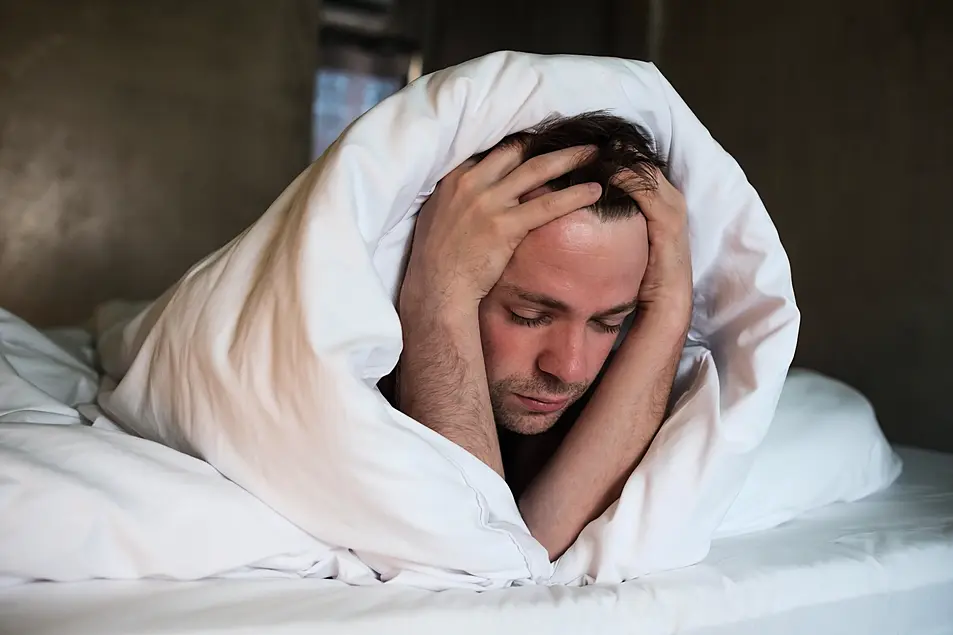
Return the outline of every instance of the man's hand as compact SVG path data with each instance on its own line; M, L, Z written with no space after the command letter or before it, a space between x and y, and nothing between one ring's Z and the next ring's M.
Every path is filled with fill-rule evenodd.
M478 305L500 278L515 249L530 231L571 212L593 204L602 195L599 184L581 184L540 196L524 203L520 200L527 194L577 167L593 155L589 147L574 147L539 156L522 163L522 149L515 145L498 147L478 163L468 161L444 178L420 211L414 235L411 254L400 297L401 313L428 312L449 307L468 308Z
M578 166L593 154L586 148L571 148L523 161L520 147L506 146L497 148L478 163L467 162L444 179L421 210L400 295L399 308L405 347L397 374L397 403L403 412L463 448L503 476L502 460L491 405L479 327L479 303L497 282L518 245L531 230L571 212L594 203L602 193L599 186L578 185L522 202L524 196Z
M647 268L639 292L639 312L656 314L687 330L691 315L693 282L688 232L687 209L683 195L670 183L660 171L655 170L653 174L658 187L646 190L646 183L633 173L626 171L618 176L615 183L635 200L646 219L649 247Z

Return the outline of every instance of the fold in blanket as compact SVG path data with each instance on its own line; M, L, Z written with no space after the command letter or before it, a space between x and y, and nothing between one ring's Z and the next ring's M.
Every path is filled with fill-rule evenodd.
M104 364L119 384L99 401L115 419L141 435L202 458L315 538L356 557L382 580L434 588L614 582L698 562L707 552L712 536L740 488L770 422L795 346L799 321L787 259L771 219L738 165L712 138L653 65L625 60L500 52L422 78L366 113L314 164L299 176L252 227L192 268L176 285L132 319L118 324L100 339ZM669 179L684 193L688 207L695 287L693 323L679 369L676 405L617 503L585 529L575 544L554 564L529 533L503 480L475 457L389 406L374 385L395 366L401 351L401 329L394 303L418 207L440 178L470 156L555 114L570 115L606 109L648 128L670 167Z

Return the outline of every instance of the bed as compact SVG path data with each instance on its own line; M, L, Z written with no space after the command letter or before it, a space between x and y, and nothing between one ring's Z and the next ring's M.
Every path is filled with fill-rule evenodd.
M858 502L831 505L776 528L747 536L718 539L702 564L617 585L574 588L523 587L491 592L449 591L437 593L388 586L355 588L321 580L100 581L76 583L37 583L0 590L0 633L16 634L127 635L161 633L178 635L258 633L281 634L331 632L344 635L385 632L526 633L687 633L703 635L864 633L953 634L953 456L912 448L898 448L905 465L903 474L891 488Z
M432 592L390 584L358 587L316 577L271 576L266 562L245 578L101 580L0 585L0 634L166 634L170 635L331 632L346 635L377 632L536 633L689 633L696 635L865 633L953 634L953 455L899 446L904 471L889 488L852 502L826 505L773 528L715 540L707 557L695 566L646 576L618 585L559 587L529 586L482 592L459 590ZM6 313L0 320L0 422L10 450L10 432L20 425L54 433L86 430L87 426L71 424L72 403L86 402L94 395L99 379L90 365L92 354L88 333L76 329L42 334ZM79 546L94 553L105 532L66 536L52 519L42 539L36 522L26 522L27 540L75 552ZM74 502L83 490L65 490L59 499L42 503L42 489L0 488L0 510L22 510L3 498L13 491L49 513ZM155 507L150 516L141 508L136 512L148 528L140 528L138 543L128 545L142 560L144 545L167 538L163 524L170 508ZM127 496L119 489L110 494L116 505L93 507L92 516L129 513ZM182 480L181 489L160 489L178 508L202 481ZM225 520L190 547L212 551L210 540L225 540L228 526ZM121 473L125 482L140 476L118 464L106 477ZM76 480L68 463L53 463L67 481ZM182 537L194 538L194 529L171 540L176 551L186 550ZM232 490L209 490L209 506ZM225 507L222 503L203 516L208 525ZM116 434L123 443L159 444ZM70 451L82 455L82 446L73 445ZM5 478L17 477L6 465Z

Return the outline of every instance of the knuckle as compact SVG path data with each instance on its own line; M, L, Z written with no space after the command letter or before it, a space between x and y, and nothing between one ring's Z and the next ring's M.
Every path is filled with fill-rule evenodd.
M535 181L539 181L544 179L547 172L546 161L546 157L535 157L524 163L525 169L529 177Z
M557 192L544 196L543 196L538 199L538 203L545 211L555 211L560 205L560 201L563 197L561 192Z
M475 178L472 171L465 171L457 179L455 184L456 186L456 190L465 194L473 194L476 190Z
M490 192L486 191L478 192L472 190L467 193L471 196L471 204L475 211L483 215L491 214L495 208L494 202Z
M563 192L558 192L540 199L540 204L542 208L548 215L557 214L571 202L571 198L567 197Z
M500 242L505 240L508 238L510 231L508 220L505 215L495 215L489 217L487 221L487 234L496 242Z

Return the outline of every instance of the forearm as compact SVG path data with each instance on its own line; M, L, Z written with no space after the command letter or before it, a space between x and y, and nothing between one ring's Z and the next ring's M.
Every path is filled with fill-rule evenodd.
M503 476L502 459L491 407L476 309L472 311L453 312L417 312L413 315L402 316L404 343L397 383L398 406L401 411L468 451Z
M552 458L527 489L520 502L521 512L531 532L548 550L554 560L571 545L586 524L603 513L620 494L624 483L642 458L662 422L686 333L668 320L656 319L649 315L637 320L616 355L592 398Z

